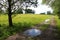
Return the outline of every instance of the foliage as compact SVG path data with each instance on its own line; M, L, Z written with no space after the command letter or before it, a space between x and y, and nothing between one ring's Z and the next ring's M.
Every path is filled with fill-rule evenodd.
M60 18L59 14L60 16L60 0L50 0L46 1L48 0L43 0L43 4L44 3L51 6L53 9L55 14L56 13L59 17Z
M3 12L0 8L0 14L3 13Z
M44 15L46 13L39 13Z
M33 15L33 14L19 14L14 17L12 16L13 17L13 24L15 25L11 27L8 26L8 22L7 21L8 20L7 14L3 15L2 13L0 17L1 20L0 20L0 40L3 40L12 35L18 33L18 32L22 32L32 27L33 25L43 22L45 19L51 18L51 15L36 15L36 14ZM59 40L60 39L60 21L57 16L55 16L56 19L57 20L57 32L58 34L56 38ZM49 25L44 25L42 27L40 27L41 30L43 30L43 31L46 30L46 29ZM2 19L1 18L2 18Z
M31 13L34 14L36 12L34 10L30 9L25 9L26 14L27 13Z
M12 14L13 20L13 22L14 26L10 27L8 25L8 20L7 22L8 18L7 14L3 15L2 13L0 17L1 21L0 19L0 40L3 40L10 36L19 32L22 32L30 28L34 25L40 23L46 19L51 17L49 16L51 15L37 15L35 14L36 15L32 14L19 14L14 17L13 16ZM43 25L43 27L39 29L44 30L48 27L44 27L47 26L47 25ZM41 16L42 16L42 17L41 18ZM44 17L44 18L43 19L43 17ZM1 18L2 18L3 19L1 19Z
M19 9L18 9L13 13L16 13L21 14L19 13L23 14L23 12L21 8Z
M19 9L20 9L20 8L24 10L24 8L31 7L29 6L37 7L38 2L36 1L38 0L9 0L11 1L7 0L0 0L0 9L4 8L6 12L7 8L8 10L8 6L9 4L7 3L12 2L10 3L11 5L11 11L14 12Z
M0 26L0 40L4 40L5 39L11 35L16 34L16 33L24 31L30 28L31 28L31 24L29 23L16 23L18 24L13 24L15 25L11 27L4 25Z
M58 34L56 38L58 40L60 40L60 19L58 19L58 16L55 17L57 21L57 31L56 29L57 32L55 33L59 33Z
M53 14L49 11L47 11L47 14L49 15Z
M1 10L3 7L6 11L8 8L8 13L7 11L8 15L8 18L9 26L13 26L12 17L12 13L13 13L18 9L20 8L24 10L23 8L26 7L26 8L31 6L32 4L35 8L36 5L37 8L37 0L0 0L0 6ZM19 12L20 12L20 11L19 10Z

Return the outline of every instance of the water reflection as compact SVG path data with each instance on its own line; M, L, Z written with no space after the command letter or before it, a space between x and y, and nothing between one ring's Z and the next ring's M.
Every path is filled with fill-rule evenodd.
M29 29L25 31L24 32L24 33L26 36L35 37L41 34L41 30L35 29Z

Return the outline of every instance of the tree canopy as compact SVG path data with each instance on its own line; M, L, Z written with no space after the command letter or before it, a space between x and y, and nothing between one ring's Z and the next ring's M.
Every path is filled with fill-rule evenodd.
M17 9L22 8L22 9L32 6L37 7L37 2L38 4L37 0L11 0L9 2L11 1L11 6L12 12L15 12ZM0 0L0 9L4 8L5 10L8 9L8 0Z
M44 4L48 5L52 7L54 11L55 14L56 12L59 17L60 18L59 14L60 16L60 0L43 0L43 4Z
M36 12L34 10L30 9L25 9L25 12L28 13L34 14Z

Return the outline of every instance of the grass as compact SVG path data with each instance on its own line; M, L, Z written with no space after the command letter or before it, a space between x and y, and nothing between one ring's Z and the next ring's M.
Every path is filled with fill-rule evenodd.
M56 20L57 24L56 22L57 28L56 32L57 34L56 39L59 40L60 40L60 19L58 19L58 16L55 16Z
M58 16L55 16L56 21L57 23L56 24L59 29L60 27L60 18L59 20Z
M20 32L30 28L34 25L37 24L41 23L46 19L51 18L52 15L44 15L32 14L19 14L15 15L17 14L12 15L12 18L14 26L10 27L8 25L8 15L7 14L3 15L5 14L1 14L0 17L0 40L3 40L9 36L15 34L20 31ZM55 17L57 21L58 34L60 35L60 31L59 33L60 29L60 21L56 15ZM44 30L48 27L48 26L49 25L42 25L44 26L39 29ZM60 39L60 36L59 37Z
M50 18L52 16L46 15L42 15L30 14L18 14L16 15L12 15L13 21L13 23L21 23L19 22L24 23L24 22L29 23L36 24L41 22L45 20L46 19ZM8 24L8 16L6 15L1 15L0 18L1 19L0 22L1 25L6 24Z
M12 15L12 18L14 26L10 27L8 25L8 15L7 14L3 15L5 14L1 14L0 17L0 40L3 40L9 36L15 34L20 31L20 32L25 30L31 28L33 25L38 24L42 22L46 19L51 18L51 15L44 15L32 14L19 14L15 15L17 14ZM40 28L43 29L45 29L45 27Z

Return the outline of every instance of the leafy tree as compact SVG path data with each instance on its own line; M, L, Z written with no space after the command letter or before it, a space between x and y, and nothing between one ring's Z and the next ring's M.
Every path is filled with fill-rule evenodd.
M34 14L36 12L34 10L30 9L25 9L26 14L27 13L31 13Z
M41 13L39 14L45 15L45 13Z
M51 15L51 12L49 11L46 12L48 13L46 14Z
M21 8L19 9L18 9L13 13L23 14L23 12Z
M54 11L55 14L56 12L59 17L60 20L60 0L43 0L43 4L44 3L52 7Z
M0 8L0 13L4 13L3 12Z
M13 25L12 20L12 11L14 13L17 9L22 8L22 10L24 6L27 5L26 7L28 7L29 4L29 6L34 5L34 7L37 6L37 0L0 0L0 8L2 9L3 8L8 9L8 16L9 22L9 26L12 26Z

